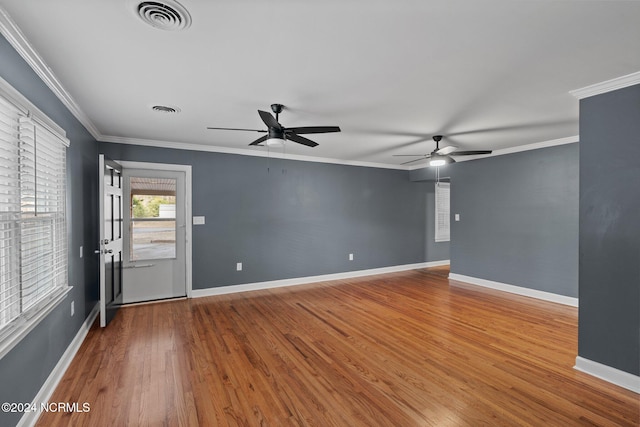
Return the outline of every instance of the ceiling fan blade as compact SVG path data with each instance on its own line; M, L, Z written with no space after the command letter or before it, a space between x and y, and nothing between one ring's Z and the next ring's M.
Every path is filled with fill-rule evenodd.
M423 160L427 160L427 157L423 157L423 158L411 160L406 162L401 163L401 165L409 164L412 163L417 162Z
M392 155L398 157L404 156L419 157L417 156L424 157L425 157L429 155L419 154L414 155L410 154L405 154L401 155Z
M437 154L442 155L447 155L454 152L458 149L458 147L452 146L445 146L447 147L443 147L436 151Z
M472 150L470 151L457 151L451 154L451 155L455 156L476 155L482 155L491 154L493 150Z
M294 133L289 133L287 134L286 135L286 139L305 145L310 147L314 147L318 145L318 143Z
M283 128L277 121L272 114L269 113L261 110L257 110L263 122L270 128L274 128L279 130L283 130Z
M251 129L241 128L234 128L216 127L207 127L207 129L214 130L225 130L244 131L249 131L266 133L268 131L264 130Z
M254 146L258 145L263 142L267 140L268 139L268 135L265 135L261 137L249 144L250 146Z
M336 126L308 126L306 127L302 127L286 128L284 133L292 132L298 134L309 134L322 133L341 132L340 127Z

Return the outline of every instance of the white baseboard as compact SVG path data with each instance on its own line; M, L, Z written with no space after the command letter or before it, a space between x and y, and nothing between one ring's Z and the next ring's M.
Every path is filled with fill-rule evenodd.
M195 298L227 294L268 289L327 281L353 278L388 273L439 266L445 265L449 265L449 260L436 261L379 268L338 273L314 276L259 282L203 289L193 289L191 297Z
M50 398L80 347L93 323L97 317L99 312L99 304L96 304L71 342L31 403L39 409L41 404L48 403ZM35 425L40 415L40 411L34 411L30 412L26 412L20 420L16 427L30 427Z
M525 296L561 304L578 307L578 298L570 297L553 293L526 288L483 279L454 273L449 273L449 279L498 290Z
M627 389L640 394L640 377L618 369L578 356L574 368L575 369Z

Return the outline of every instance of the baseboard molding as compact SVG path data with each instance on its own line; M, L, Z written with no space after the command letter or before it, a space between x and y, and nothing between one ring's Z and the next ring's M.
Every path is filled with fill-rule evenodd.
M63 376L80 347L99 313L99 304L96 304L71 342L31 403L39 409L42 403L47 403ZM16 427L30 427L35 425L40 415L40 411L35 411L31 412L26 412L20 420Z
M575 369L603 380L640 394L640 377L629 373L579 356L577 356L576 359Z
M235 293L276 288L281 287L300 285L326 281L346 279L366 276L426 268L445 265L449 265L449 260L437 261L409 264L371 269L305 277L251 283L203 289L193 289L191 297L195 298Z
M578 298L570 297L548 292L536 290L488 280L454 273L450 273L448 279L498 290L547 301L575 307L578 307Z

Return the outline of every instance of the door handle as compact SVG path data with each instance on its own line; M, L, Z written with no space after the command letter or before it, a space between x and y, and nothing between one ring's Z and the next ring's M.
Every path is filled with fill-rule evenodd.
M144 264L140 265L131 265L125 266L122 268L127 269L144 268L152 267L156 264Z

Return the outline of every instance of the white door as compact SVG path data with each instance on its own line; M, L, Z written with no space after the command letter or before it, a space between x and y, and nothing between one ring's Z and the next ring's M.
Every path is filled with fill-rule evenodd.
M100 253L100 324L103 328L111 321L122 303L122 289L123 231L123 217L122 166L100 154L99 159L99 227L99 248L96 252Z
M132 303L187 296L186 277L186 244L185 171L125 168L124 173L124 229L125 239L123 271L123 303Z

